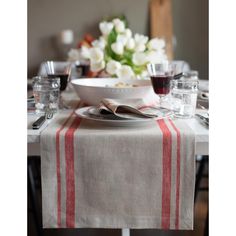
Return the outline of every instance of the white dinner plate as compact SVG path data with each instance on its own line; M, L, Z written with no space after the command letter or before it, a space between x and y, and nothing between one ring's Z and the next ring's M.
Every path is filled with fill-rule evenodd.
M77 109L75 112L78 116L84 119L97 122L100 122L107 125L114 126L130 126L147 125L153 123L153 121L160 119L166 118L172 116L168 113L163 113L163 115L155 118L143 118L131 119L113 118L115 117L109 118L109 114L108 116L99 116L96 111L96 108L92 106L88 106L90 107L85 107Z

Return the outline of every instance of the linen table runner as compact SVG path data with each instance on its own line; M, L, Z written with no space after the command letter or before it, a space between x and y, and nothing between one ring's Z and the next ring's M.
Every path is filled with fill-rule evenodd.
M43 228L79 228L83 227L94 228L148 228L171 229L193 229L193 218L195 171L195 160L194 156L195 142L193 131L181 120L173 120L169 119L154 121L150 126L138 127L109 127L81 119L70 111L65 111L59 116L55 117L53 121L41 134L41 161L42 183Z

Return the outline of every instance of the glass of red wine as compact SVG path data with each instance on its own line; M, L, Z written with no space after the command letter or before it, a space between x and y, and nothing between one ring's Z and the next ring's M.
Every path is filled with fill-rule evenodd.
M170 83L171 79L173 79L175 72L175 65L172 63L168 61L164 61L161 63L155 64L151 63L147 65L147 70L151 79L152 84L154 92L160 97L160 108L164 108L163 105L164 100L167 94L168 95L170 91ZM165 109L167 109L166 106Z
M65 91L66 88L71 74L71 69L72 65L71 62L62 62L50 61L46 61L44 64L44 65L48 78L60 78L60 92ZM67 108L63 103L62 98L60 95L60 108Z

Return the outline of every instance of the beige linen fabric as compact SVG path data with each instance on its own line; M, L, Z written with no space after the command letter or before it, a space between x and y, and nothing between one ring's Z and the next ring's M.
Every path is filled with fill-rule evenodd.
M70 111L66 111L57 116L54 120L43 132L41 136L41 155L43 218L43 228L85 227L98 228L144 228L193 229L193 215L195 172L195 160L194 156L195 142L193 131L181 120L173 120L174 126L170 120L154 121L147 126L129 127L109 127L101 124L80 119L74 114L70 116ZM166 177L170 176L171 182L166 181ZM167 140L169 147L163 145ZM163 199L165 195L169 200Z

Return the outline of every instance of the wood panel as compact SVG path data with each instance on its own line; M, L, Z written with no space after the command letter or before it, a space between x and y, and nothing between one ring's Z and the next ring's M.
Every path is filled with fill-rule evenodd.
M153 37L157 37L165 39L166 43L166 50L168 58L168 59L172 60L173 58L173 33L172 12L172 1L170 0L151 0L150 3L150 35L153 39Z

